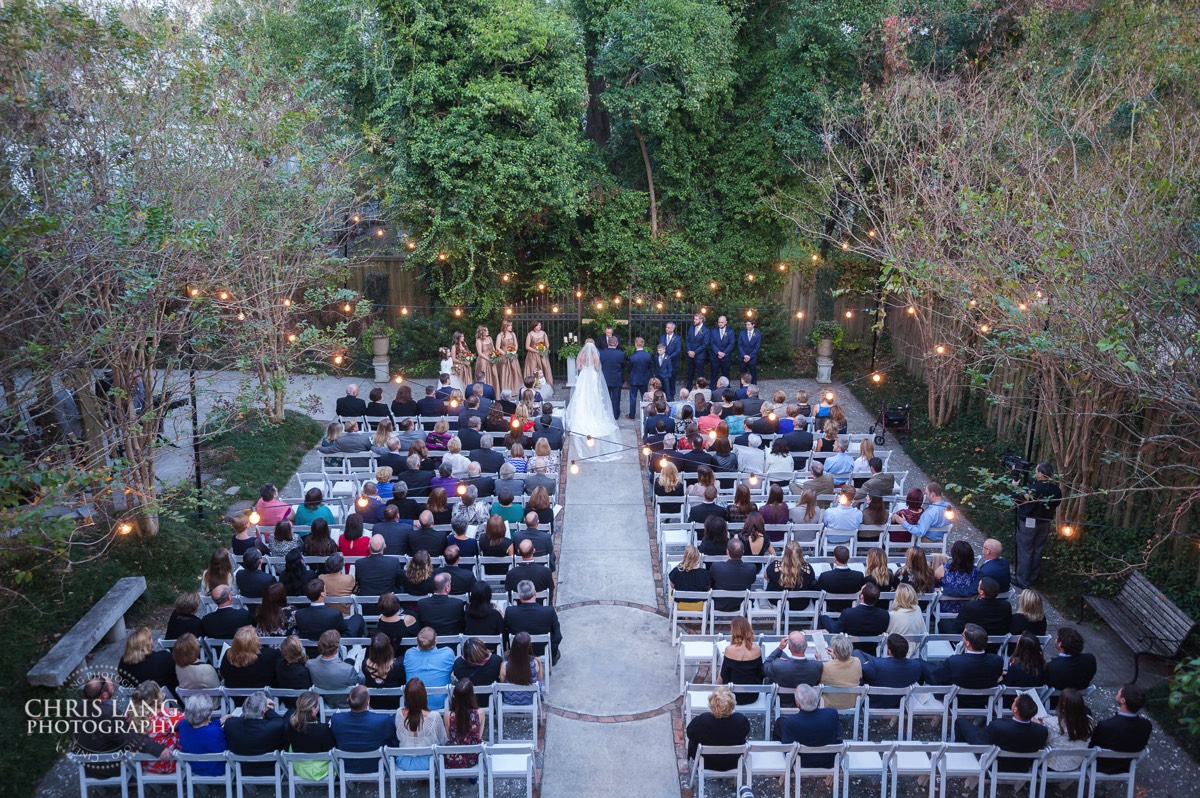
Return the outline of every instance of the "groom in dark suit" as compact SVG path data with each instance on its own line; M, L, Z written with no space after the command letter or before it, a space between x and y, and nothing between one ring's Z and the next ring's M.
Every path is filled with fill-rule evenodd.
M745 331L739 334L738 343L738 348L741 355L741 369L743 374L749 372L751 379L751 384L757 385L757 373L758 357L762 344L761 335L757 332L755 321L747 320L745 324Z
M626 361L625 353L619 348L616 337L610 337L607 341L607 347L598 353L602 372L608 387L614 419L619 418L620 399L623 382L623 371Z
M705 366L710 345L710 332L704 323L704 316L700 313L695 313L693 319L692 326L687 329L685 337L685 347L688 367L687 371L686 386L689 391L693 389L696 376L704 376ZM674 395L670 398L674 400Z
M629 372L630 390L628 419L635 419L636 404L640 397L647 391L652 374L653 362L653 356L644 349L644 338L638 337L635 340L635 352L629 357Z

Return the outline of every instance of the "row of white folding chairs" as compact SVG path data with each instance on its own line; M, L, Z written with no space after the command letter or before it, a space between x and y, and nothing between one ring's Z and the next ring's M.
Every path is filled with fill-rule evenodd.
M1078 798L1086 793L1093 798L1099 784L1123 784L1128 798L1133 798L1137 764L1145 753L1130 754L1102 749L1047 749L1027 755L1004 752L994 746L951 743L890 742L872 743L853 742L820 747L778 743L752 742L739 746L699 746L691 771L691 782L698 785L698 798L705 796L706 780L734 780L738 788L753 784L756 777L781 778L786 798L790 798L793 780L797 796L804 794L803 781L811 778L833 779L832 797L851 796L851 780L879 780L880 798L897 797L912 793L901 788L900 779L918 779L917 790L925 790L930 798L946 798L953 780L960 781L960 788L984 798L989 786L993 798L1000 783L1029 789L1029 797L1045 798L1050 782L1068 790L1074 784ZM706 769L704 757L735 756L738 764L732 771ZM1098 769L1100 759L1127 761L1129 771L1110 775ZM1074 760L1074 766L1068 769L1050 769L1050 757ZM812 767L812 758L820 756L825 763L833 756L829 767ZM1014 761L1021 762L1020 769L1010 769Z
M144 798L148 786L175 786L177 798L194 798L196 787L221 788L226 798L243 798L245 786L272 787L276 796L283 796L285 780L289 798L295 798L297 788L314 787L326 789L328 798L333 798L335 787L340 787L340 796L345 798L350 783L375 784L378 796L385 796L385 784L394 798L399 781L428 781L429 797L448 797L447 779L468 779L477 784L480 798L485 795L485 780L488 797L496 796L496 780L524 780L526 796L533 797L534 746L527 743L499 743L467 746L387 747L365 752L352 752L336 749L322 753L294 753L282 751L258 756L238 756L230 753L200 754L173 753L176 769L170 774L149 773L144 767L158 758L142 754L121 753L92 755L67 754L78 767L81 798L88 798L89 789L99 787L119 788L123 798L128 798L131 770L134 775L139 798ZM325 778L310 780L296 771L297 764L328 762ZM428 766L420 770L405 770L399 767L397 757L427 757ZM458 768L447 766L447 756L472 755L479 757L475 766ZM114 775L102 779L86 775L86 765L102 765L115 771ZM209 776L197 774L194 766L203 763L224 765L222 774ZM247 775L245 765L273 765L270 775ZM362 765L368 765L366 772L356 772Z

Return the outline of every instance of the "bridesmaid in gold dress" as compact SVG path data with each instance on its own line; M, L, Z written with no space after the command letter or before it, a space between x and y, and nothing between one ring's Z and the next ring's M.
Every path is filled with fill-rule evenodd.
M499 361L495 386L498 397L503 390L509 390L514 400L518 399L523 386L523 377L517 356L518 346L518 340L513 330L511 320L502 320L500 332L496 339L496 349L500 354L509 355Z
M479 325L476 332L476 353L475 371L483 374L480 381L484 384L491 385L499 395L495 371L495 365L492 361L492 357L495 350L488 328L483 325Z
M460 331L455 331L452 336L451 357L453 361L453 372L462 382L465 387L474 383L474 373L473 363L466 362L462 358L470 354L470 348L466 345L464 334Z
M526 377L536 377L539 369L543 380L549 387L553 389L553 378L549 356L549 341L548 334L543 330L541 321L534 321L531 329L527 334L525 341L526 353L523 372ZM539 352L537 348L540 343L544 348L544 352Z

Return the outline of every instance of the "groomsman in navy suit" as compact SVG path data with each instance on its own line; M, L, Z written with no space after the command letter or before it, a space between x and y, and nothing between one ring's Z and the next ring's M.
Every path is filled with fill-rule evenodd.
M660 341L657 347L657 352L653 360L653 376L658 378L664 386L673 384L674 380L674 368L673 363L667 352L666 345Z
M696 376L703 376L708 352L710 345L710 331L704 324L704 316L697 312L693 318L693 325L687 329L685 339L688 368L686 386L689 391L693 389ZM672 396L672 401L676 398Z
M629 419L635 419L636 403L646 393L653 370L654 357L644 349L645 343L643 338L637 337L635 341L635 352L629 357L629 379L631 388L629 400Z
M730 366L734 359L733 350L734 352L736 334L727 327L727 319L722 314L717 321L717 328L710 332L711 370L711 385L714 389L720 376L729 377L730 371Z
M667 391L667 401L674 401L676 397L674 376L682 349L682 342L676 332L676 325L672 322L668 322L665 327L665 334L659 337L659 345L664 346L666 355L671 365L669 376L669 385L666 379L662 380Z
M745 324L745 331L739 334L738 345L741 358L741 368L743 372L749 371L751 378L751 384L757 385L757 361L762 342L761 335L756 332L754 320L747 320Z
M620 401L622 386L624 381L623 370L626 363L625 353L619 348L616 337L609 337L606 342L608 346L599 352L599 356L602 372L608 388L614 419L619 418Z

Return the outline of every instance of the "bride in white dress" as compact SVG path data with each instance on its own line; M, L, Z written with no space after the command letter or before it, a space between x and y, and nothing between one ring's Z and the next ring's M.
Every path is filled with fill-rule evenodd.
M564 418L567 430L572 433L571 444L575 459L593 461L609 461L618 459L622 449L619 427L614 417L608 388L600 366L598 351L592 339L587 339L577 358L577 379ZM592 440L589 446L586 436L591 436Z

